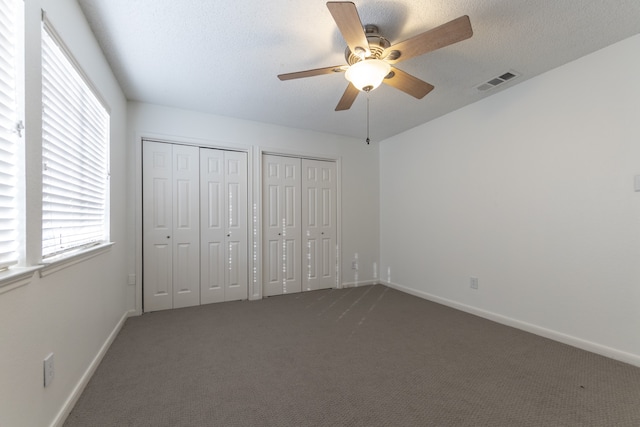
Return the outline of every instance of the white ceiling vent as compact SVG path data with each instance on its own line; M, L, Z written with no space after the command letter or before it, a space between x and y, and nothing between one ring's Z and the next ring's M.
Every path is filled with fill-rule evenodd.
M509 70L509 71L493 78L488 81L475 87L479 91L485 91L496 87L508 81L510 81L520 76L521 74L513 70Z

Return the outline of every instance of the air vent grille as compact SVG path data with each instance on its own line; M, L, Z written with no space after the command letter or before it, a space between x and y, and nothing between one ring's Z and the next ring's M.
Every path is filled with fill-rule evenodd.
M476 88L479 91L486 91L494 88L505 83L506 82L514 79L520 76L521 74L513 70L507 72L493 78L484 83L477 85Z

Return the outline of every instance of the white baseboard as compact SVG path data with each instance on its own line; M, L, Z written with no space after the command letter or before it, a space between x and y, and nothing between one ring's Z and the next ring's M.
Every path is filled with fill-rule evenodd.
M365 280L367 281L349 282L343 282L342 284L342 288L358 287L361 286L378 284L380 282L377 280Z
M75 405L106 353L123 326L127 318L131 315L131 311L126 311L123 315L102 346L78 382L51 424L51 427L62 427L65 421Z
M397 290L437 303L509 326L569 345L578 348L623 362L640 367L640 356L579 338L512 318L440 297L421 291L406 287L392 282L380 281L380 283Z

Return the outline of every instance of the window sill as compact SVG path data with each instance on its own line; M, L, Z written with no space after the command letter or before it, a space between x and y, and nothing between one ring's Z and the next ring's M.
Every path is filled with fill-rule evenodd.
M12 267L5 271L0 272L0 294L10 291L28 284L31 282L34 272L42 268L42 266L33 266L31 267Z
M79 263L99 255L108 251L115 244L112 242L107 242L71 254L67 254L62 257L53 259L43 262L39 271L41 279L42 278L68 267Z

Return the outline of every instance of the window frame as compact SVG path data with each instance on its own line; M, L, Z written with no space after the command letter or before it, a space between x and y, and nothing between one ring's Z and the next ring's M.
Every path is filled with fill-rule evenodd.
M54 26L47 18L46 14L43 10L41 29L41 46L45 45L43 39L47 36L51 38L87 89L104 110L107 116L105 125L104 146L105 177L104 190L104 205L102 213L103 227L102 239L89 243L83 244L57 252L43 255L43 247L44 237L42 232L44 225L44 209L41 210L40 221L41 226L39 262L44 266L40 272L41 277L99 254L114 244L110 240L111 225L110 220L110 141L111 111L104 99L59 35ZM45 141L43 135L41 149L43 153ZM44 128L44 113L43 115L43 126L40 130L42 136ZM44 193L41 198L42 207L44 205ZM44 185L44 173L41 182L42 189ZM44 87L41 99L44 103ZM44 49L40 55L44 58ZM41 162L44 166L44 157ZM44 74L44 62L42 76Z
M0 260L0 272L6 271L13 266L19 265L23 260L21 253L24 249L24 241L21 241L24 220L20 206L23 201L22 194L24 187L24 136L22 131L24 127L24 76L21 69L21 65L24 61L24 44L21 35L24 29L24 25L20 26L21 19L24 15L24 9L18 0L1 0L3 13L2 38L8 43L1 48L8 47L7 54L2 56L2 63L0 67L2 74L8 76L2 78L1 89L3 118L2 133L3 148L0 156L5 159L4 163L8 165L8 169L1 171L8 185L3 184L2 196L5 201L0 209L3 213L1 221L4 236L0 244L4 260Z
M26 224L27 220L26 209L26 152L25 145L26 141L25 106L26 101L25 86L25 61L26 57L25 46L25 5L23 0L9 0L14 2L14 17L13 21L16 27L14 36L15 62L15 78L16 126L22 125L19 129L21 135L17 138L17 144L15 156L17 172L17 178L15 186L16 192L17 216L16 221L18 249L17 248L18 258L17 262L0 271L0 294L7 292L30 283L33 277L34 272L40 269L41 265L28 265L27 252L27 235Z

